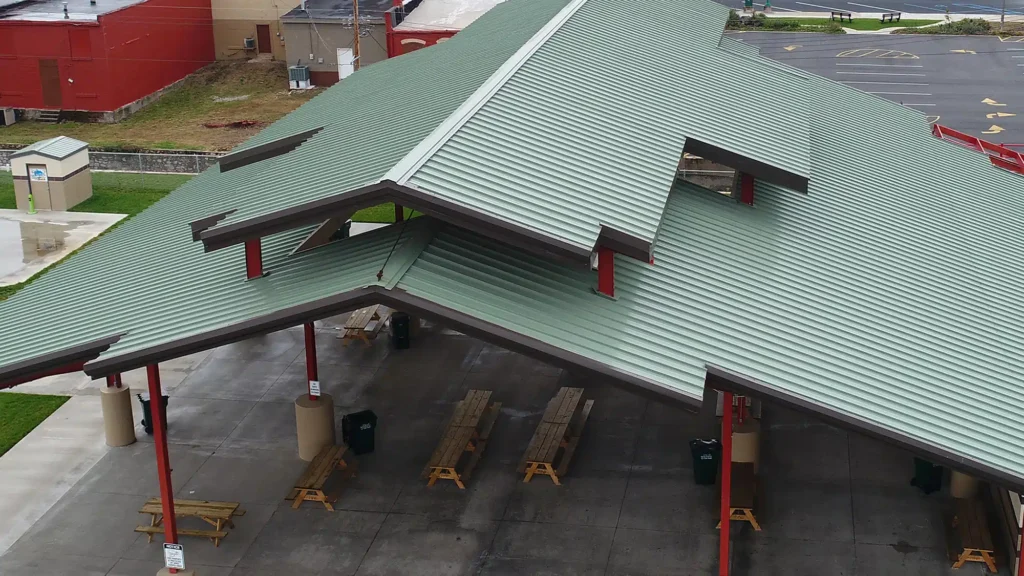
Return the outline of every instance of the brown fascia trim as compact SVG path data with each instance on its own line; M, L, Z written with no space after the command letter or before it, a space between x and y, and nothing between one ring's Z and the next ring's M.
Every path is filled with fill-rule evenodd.
M591 250L574 245L458 204L391 181L382 181L345 193L309 202L243 221L200 231L199 235L207 252L218 250L247 240L297 228L308 224L319 223L332 216L391 201L451 224L546 257L589 266ZM193 224L193 232L200 226L198 221Z
M691 154L725 165L738 171L750 174L756 178L804 193L808 193L809 178L775 167L759 161L692 138L687 136L683 152Z
M219 169L222 173L264 160L288 153L325 128L322 126L277 139L255 146L221 156L218 160Z
M123 334L117 334L38 356L19 362L0 367L0 383L21 379L42 373L64 365L91 360L97 357L120 339Z
M190 223L191 232L193 241L199 241L201 232L215 225L236 211L237 210L231 210L205 217Z
M641 261L646 263L650 262L652 255L652 243L609 227L602 225L597 242L597 246L608 248L618 253Z
M1017 493L1024 493L1024 479L1006 472L928 444L916 439L841 412L759 381L727 370L709 363L706 367L706 386L719 390L754 396L788 408L811 414L841 428L858 432L909 451L926 459L998 484Z
M301 305L194 336L106 359L94 360L85 365L85 372L94 379L166 361L248 338L291 327L372 304L380 304L436 320L462 332L549 363L587 374L607 378L610 383L659 401L681 405L691 411L699 408L701 399L672 391L650 380L623 372L599 362L418 297L399 289L387 290L379 286L371 286Z

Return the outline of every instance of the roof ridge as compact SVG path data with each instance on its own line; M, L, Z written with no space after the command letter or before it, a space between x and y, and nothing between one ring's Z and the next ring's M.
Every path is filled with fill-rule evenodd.
M546 41L552 37L588 0L571 0L510 57L486 80L465 101L384 175L379 181L393 181L404 186L417 170L438 150L499 91Z

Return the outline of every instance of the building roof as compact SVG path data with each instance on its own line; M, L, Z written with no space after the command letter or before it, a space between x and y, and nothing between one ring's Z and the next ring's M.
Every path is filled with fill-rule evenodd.
M94 5L88 0L28 0L17 2L5 2L0 0L0 20L37 21L97 21L100 16L146 1L147 0L101 0ZM69 17L65 18L64 8L66 3Z
M505 0L422 0L416 7L405 16L401 23L395 27L395 31L458 31L465 28L489 10Z
M88 148L88 144L73 138L65 136L58 136L52 138L36 142L30 145L24 147L11 154L12 158L31 155L38 155L59 160L66 158L84 149Z
M353 0L305 0L305 11L301 4L281 16L281 20L286 22L319 21L329 21L334 20L351 21L353 14ZM359 4L360 16L360 21L366 20L383 22L383 13L392 7L392 0L361 0Z
M770 61L720 35L725 24L721 6L701 0L653 0L647 33L633 40L666 62L645 61L641 47L603 44L635 5L625 0L593 0L569 3L571 15L545 0L508 0L446 43L365 68L245 145L250 147L331 122L293 152L223 173L210 169L1 304L0 381L36 373L92 350L86 371L95 376L130 369L376 302L416 311L510 347L699 405L707 382L821 412L835 421L896 441L928 457L1024 491L1024 387L1024 295L1021 176L993 167L985 155L933 138L924 116L864 92ZM508 218L526 218L552 234L581 235L590 214L636 214L622 225L641 233L653 228L653 263L617 256L615 301L594 293L595 272L506 244L489 233L426 217L292 255L313 226L298 227L263 238L265 277L245 282L241 245L206 253L184 224L239 207L238 196L269 206L306 193L309 185L346 190L394 169L417 147L431 151L411 179L462 207L489 204ZM752 207L674 178L684 144L696 137L808 175L807 195L759 179ZM770 121L741 123L728 97L719 109L706 102L743 92L784 91L800 105L779 105ZM467 102L480 106L464 122L447 125L442 141L431 135ZM622 138L635 153L615 158L605 141ZM381 93L394 102L420 102L415 112L391 105L380 109ZM505 80L485 99L476 91L498 77ZM349 145L372 130L374 147ZM687 110L654 115L681 101ZM845 110L841 128L833 121L836 109ZM599 61L618 73L599 74ZM475 196L458 191L476 182ZM559 178L561 164L574 177Z

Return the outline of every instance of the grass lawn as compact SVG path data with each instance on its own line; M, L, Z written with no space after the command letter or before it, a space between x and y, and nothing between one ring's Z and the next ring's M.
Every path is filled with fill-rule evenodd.
M2 393L0 397L0 457L4 454L40 423L67 401L69 397L65 396L12 393Z
M907 19L897 22L887 22L883 23L874 18L854 18L854 22L842 22L841 27L862 31L870 31L896 27L917 27L936 23L940 20L915 20ZM813 26L814 27L823 27L828 26L831 20L827 18L774 18L773 16L772 21L795 22L799 24L803 27Z
M21 122L9 127L0 127L0 143L27 144L57 135L66 135L88 142L93 148L145 148L211 150L228 150L259 131L261 127L239 128L206 128L204 124L251 120L268 123L276 120L303 104L322 90L289 92L287 68L282 62L256 63L232 62L216 62L189 76L180 86L164 95L156 102L124 121L113 124L63 122L59 124ZM222 100L245 96L242 100Z

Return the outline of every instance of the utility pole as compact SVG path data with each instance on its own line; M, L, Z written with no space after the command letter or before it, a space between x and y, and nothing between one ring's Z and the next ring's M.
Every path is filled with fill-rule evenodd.
M360 36L358 0L353 0L353 32L354 36L353 55L353 69L357 72L360 68Z
M1006 5L1006 0L1003 0L1002 5L1002 7L1000 25L999 31L1003 33L1005 21Z

